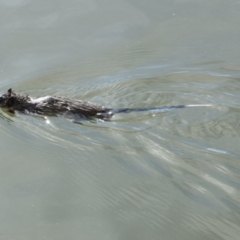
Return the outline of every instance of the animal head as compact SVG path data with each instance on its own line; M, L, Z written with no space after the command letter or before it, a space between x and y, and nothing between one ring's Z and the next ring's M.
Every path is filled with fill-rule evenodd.
M1 95L0 98L0 107L5 108L10 108L14 105L16 97L15 98L15 93L13 93L11 88L10 88L7 93Z

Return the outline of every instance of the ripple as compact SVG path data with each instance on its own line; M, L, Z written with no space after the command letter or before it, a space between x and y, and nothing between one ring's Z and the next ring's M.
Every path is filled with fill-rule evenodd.
M151 77L147 74L141 77L131 76L131 71L100 77L86 83L78 82L75 89L73 84L64 84L55 89L45 86L43 81L39 83L40 89L36 91L33 87L29 90L32 96L58 94L98 103L115 108L122 107L148 107L184 104L211 104L211 107L175 109L161 112L147 112L115 115L111 121L81 121L82 124L74 124L68 119L60 117L37 117L17 113L13 115L0 111L0 131L6 145L14 143L14 151L24 153L32 162L36 155L52 170L44 169L45 177L50 183L46 189L44 182L21 182L11 187L5 192L10 196L20 198L25 195L31 196L33 189L36 189L35 195L51 198L52 202L46 205L45 217L50 221L63 217L75 219L81 214L106 212L123 224L144 224L150 230L167 228L178 223L180 217L182 226L193 229L192 236L201 231L205 234L209 233L209 221L215 229L221 224L213 219L216 214L228 215L238 211L237 207L240 188L239 179L240 171L238 141L240 135L239 108L236 97L239 90L237 81L213 74L191 73L180 71L170 74L161 74ZM146 70L157 72L158 66ZM62 210L60 206L67 206L69 211ZM20 171L14 176L20 180ZM22 159L15 167L21 165ZM84 211L81 206L87 207Z

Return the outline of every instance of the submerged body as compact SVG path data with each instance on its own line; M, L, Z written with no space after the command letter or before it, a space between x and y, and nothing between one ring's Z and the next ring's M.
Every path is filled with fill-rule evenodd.
M96 117L101 118L105 118L104 114L106 114L111 111L111 109L107 109L99 105L80 100L71 99L64 97L47 96L38 98L34 98L27 96L22 95L14 93L10 88L7 93L0 96L0 107L7 109L11 112L18 111L25 113L33 113L42 115L53 116L63 115L68 114L77 115L81 117L92 118Z
M212 106L210 105L181 105L165 107L143 108L133 108L135 109L127 108L122 108L116 109L106 108L100 105L91 103L85 101L73 99L65 98L67 97L48 96L37 98L33 98L15 93L9 88L8 92L0 96L0 107L6 109L11 112L18 111L25 113L31 113L43 115L54 116L63 115L67 116L69 115L73 115L84 118L97 118L106 120L111 118L114 114L119 113L123 113L145 111L161 110L165 109L182 108L188 107L207 106Z

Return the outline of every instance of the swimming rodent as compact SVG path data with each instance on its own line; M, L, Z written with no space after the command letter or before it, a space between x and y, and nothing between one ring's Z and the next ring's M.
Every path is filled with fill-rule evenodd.
M31 113L49 116L59 116L57 115L69 116L71 115L83 118L90 119L95 118L99 119L108 120L114 115L118 113L140 112L145 111L156 111L184 108L190 107L207 106L212 106L208 104L190 105L181 105L160 107L144 108L117 108L119 109L106 108L100 105L80 100L57 96L48 96L37 98L33 98L29 96L25 95L18 94L12 91L11 87L6 93L0 96L0 107L7 110L12 113L18 111L26 114Z

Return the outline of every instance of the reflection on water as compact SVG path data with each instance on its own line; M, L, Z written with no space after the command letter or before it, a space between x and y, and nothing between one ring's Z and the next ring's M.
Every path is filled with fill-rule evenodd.
M112 108L143 108L184 104L211 104L211 107L175 109L156 112L149 111L136 113L116 114L111 121L91 121L81 120L79 125L63 117L44 117L20 114L11 114L0 110L1 160L0 177L1 239L196 239L239 239L240 229L239 177L240 171L239 138L240 134L239 93L239 21L238 6L235 2L175 1L152 1L148 2L131 0L98 2L94 1L32 1L26 0L10 1L0 0L1 37L0 50L0 93L11 87L17 92L36 97L51 95L61 95L93 102Z

